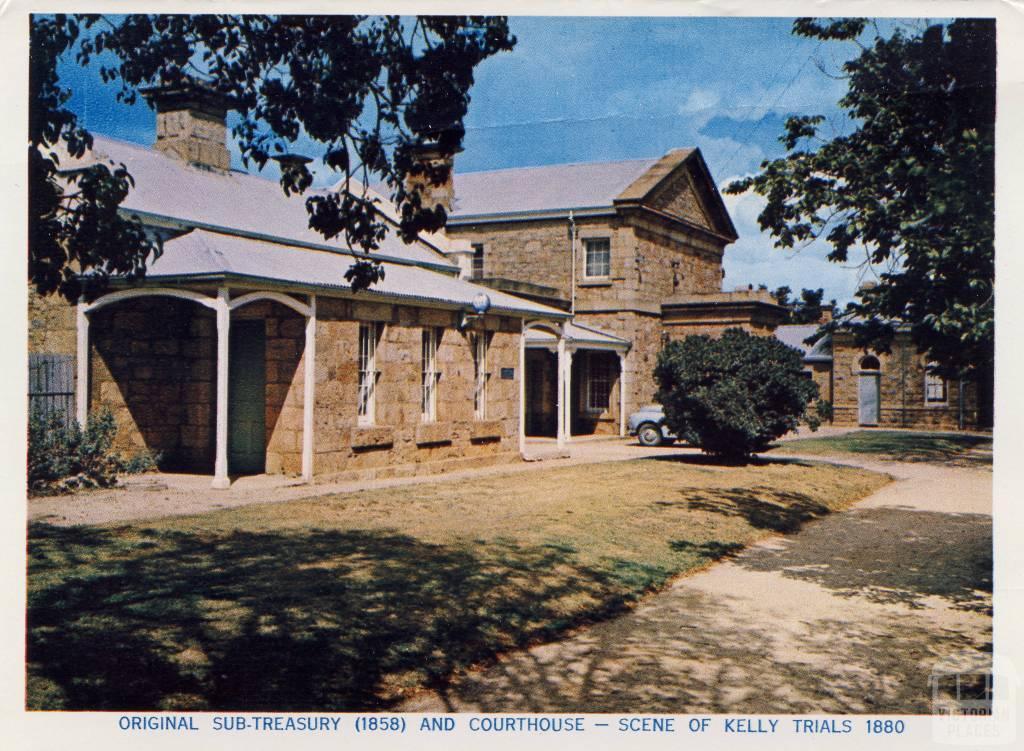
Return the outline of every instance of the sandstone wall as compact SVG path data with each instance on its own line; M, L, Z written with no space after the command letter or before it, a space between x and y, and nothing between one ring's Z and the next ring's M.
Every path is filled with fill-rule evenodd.
M38 295L30 284L28 294L28 352L42 354L76 354L76 309L57 294L43 296Z
M830 363L824 362L815 362L813 363L805 363L805 368L810 369L812 376L812 380L819 386L819 398L823 400L833 402L832 381L832 367Z
M668 224L636 216L627 220L616 216L577 219L576 300L578 312L641 307L652 313L670 294L719 291L721 284L721 246ZM541 284L558 289L561 298L570 299L571 258L567 219L450 226L447 231L450 236L484 245L484 277L497 277ZM610 273L607 279L596 280L585 277L584 239L608 238L610 242Z
M473 353L469 333L456 330L456 313L379 303L321 298L318 302L314 473L319 476L346 473L373 475L434 471L512 460L518 457L520 322L516 319L488 316L479 325L489 333L486 419L475 418L473 399ZM110 406L118 421L117 447L129 453L145 448L163 453L163 468L210 472L213 466L216 412L216 332L213 312L192 302L165 298L145 298L109 306L92 314L91 409ZM297 475L301 470L304 393L304 318L281 304L261 301L232 311L232 320L264 320L266 340L266 471ZM357 426L357 354L359 321L377 320L383 327L377 351L376 423L369 427ZM424 327L439 328L437 419L432 425L421 423L421 337ZM513 378L502 379L501 369L512 369Z
M165 469L191 469L197 471L212 471L213 457L216 340L213 311L188 301L165 298L143 298L116 304L90 314L90 372L91 412L105 406L112 410L119 425L114 447L129 455L146 449L162 454L160 466Z
M879 426L888 427L957 429L959 418L959 389L956 381L947 381L947 404L939 405L925 403L925 362L909 339L901 336L893 345L891 353L876 355L880 363L880 401ZM858 425L858 378L861 360L866 353L854 345L851 335L839 333L833 336L833 365L832 384L835 425ZM970 428L977 425L976 388L968 382L964 389L965 425Z
M493 462L497 458L512 459L518 456L519 384L519 320L488 316L482 321L490 335L486 419L475 420L473 405L473 355L469 334L456 330L456 313L378 303L321 300L318 309L317 375L315 472L320 476L361 471L379 476L408 470L409 465L416 465L416 471L436 471ZM358 320L379 322L384 327L377 347L376 421L372 427L357 425L358 362ZM438 350L437 421L429 425L421 422L421 338L424 327L441 328ZM501 368L513 368L514 379L501 379Z

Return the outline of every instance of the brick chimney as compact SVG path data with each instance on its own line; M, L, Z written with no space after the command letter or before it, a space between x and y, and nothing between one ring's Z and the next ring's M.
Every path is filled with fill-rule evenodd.
M189 81L178 84L156 86L143 89L142 93L156 110L157 136L155 146L157 150L191 164L209 169L226 171L230 169L230 155L227 148L227 129L226 118L230 105L229 99L206 85L195 81Z

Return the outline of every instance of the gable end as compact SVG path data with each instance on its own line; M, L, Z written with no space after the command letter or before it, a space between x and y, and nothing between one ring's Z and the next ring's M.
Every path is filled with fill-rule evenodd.
M687 224L704 230L733 242L738 236L721 196L698 149L676 149L668 153L623 191L613 202L620 206L629 205L646 207L662 214L666 214Z

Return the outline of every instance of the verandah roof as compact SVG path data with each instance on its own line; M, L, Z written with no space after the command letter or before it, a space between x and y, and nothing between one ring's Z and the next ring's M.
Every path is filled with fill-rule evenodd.
M593 327L583 325L576 322L567 322L563 327L564 336L568 343L579 346L587 346L619 350L627 350L631 346L628 340L607 333ZM527 346L542 347L553 347L557 345L558 337L555 333L544 329L532 328L526 332Z
M260 283L307 288L312 292L343 293L351 290L344 273L356 262L352 254L319 250L200 229L196 229L164 243L163 254L148 264L146 279L149 283L211 279L225 277L249 280L258 287ZM492 311L547 318L565 318L569 315L563 311L465 281L454 276L411 264L383 261L384 279L359 294L374 298L386 297L426 304L471 308L475 297L482 292L490 297Z

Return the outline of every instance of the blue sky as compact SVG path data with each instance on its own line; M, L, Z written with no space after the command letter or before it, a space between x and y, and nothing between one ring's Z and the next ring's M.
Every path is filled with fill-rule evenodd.
M488 59L478 68L469 114L464 152L457 157L456 170L469 171L518 166L659 156L674 147L699 146L720 188L732 178L754 171L763 159L783 154L777 139L786 115L825 114L836 132L851 127L835 105L846 85L823 72L837 73L844 59L858 52L852 43L820 42L791 35L791 19L707 18L559 18L513 17L510 24L519 41L514 50ZM826 296L848 301L858 283L859 272L824 261L824 248L812 246L796 252L773 249L770 237L761 233L755 220L763 201L754 195L724 197L741 238L726 250L724 287L755 285L826 288ZM154 141L154 116L143 102L130 108L115 101L115 88L101 83L97 71L79 71L69 64L63 71L74 92L70 105L91 131L142 143Z

